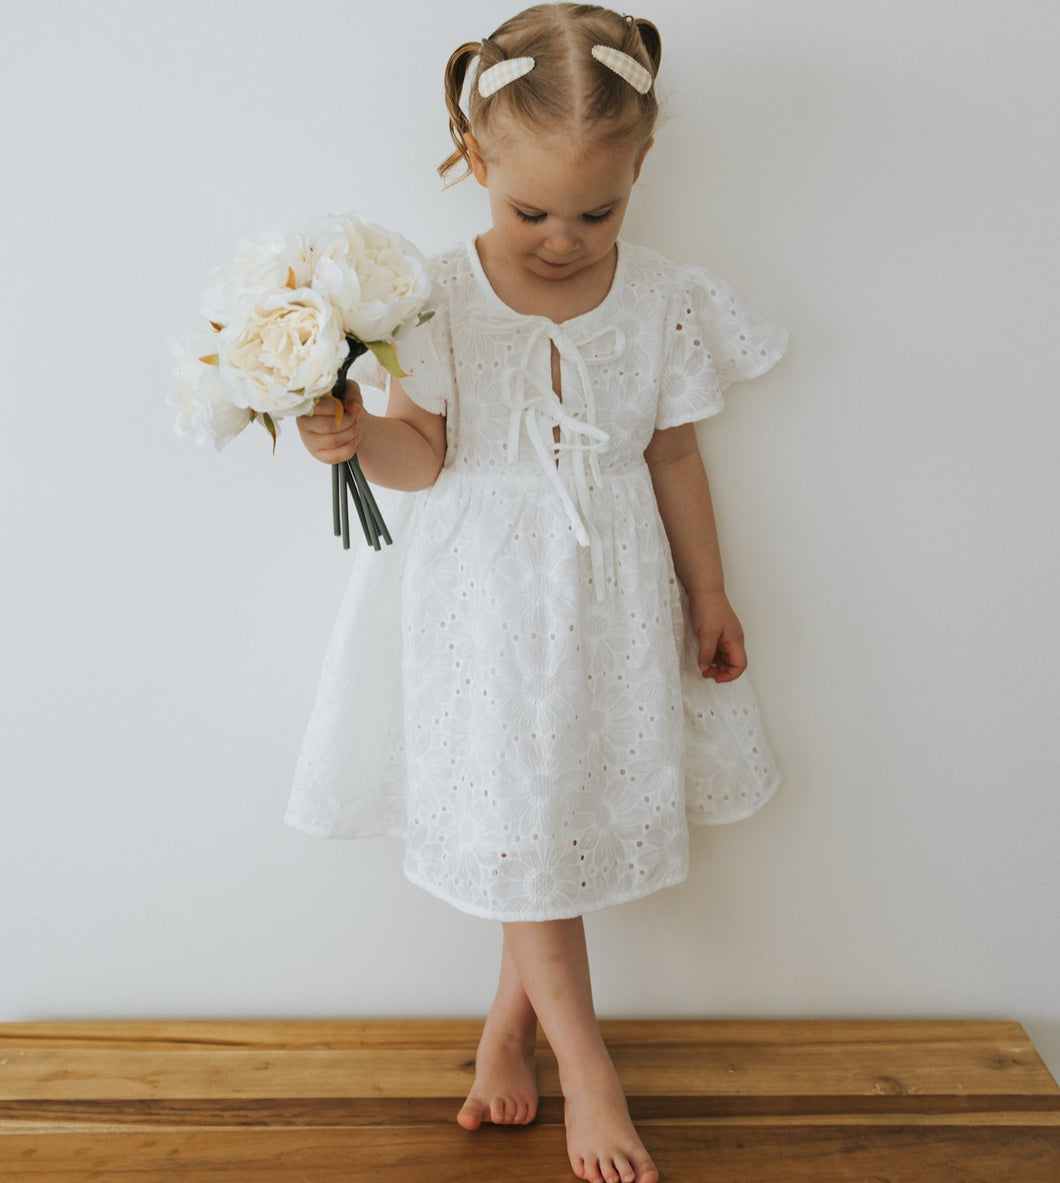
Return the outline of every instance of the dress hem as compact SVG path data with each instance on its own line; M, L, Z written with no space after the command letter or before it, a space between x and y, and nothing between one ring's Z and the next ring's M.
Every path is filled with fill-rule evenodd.
M783 782L783 777L777 775L768 785L763 795L758 798L754 804L738 813L728 815L723 818L705 818L701 821L696 815L697 811L686 809L686 817L688 824L700 827L729 825L746 820L753 816L766 806L776 795Z
M294 830L318 839L348 841L365 840L377 837L390 837L402 840L407 839L407 828L399 827L365 830L344 830L340 827L313 823L301 818L289 809L283 819L284 824ZM751 806L739 812L720 818L699 816L699 811L686 809L687 825L699 828L729 825L746 820L756 814L772 800L783 783L783 777L777 775L759 799ZM599 907L612 906L605 903ZM663 886L673 886L671 882ZM417 883L421 888L426 885Z
M537 913L529 915L522 912L517 913L489 910L448 897L430 883L403 870L405 877L410 883L461 912L480 918L494 920L504 923L515 922L543 922L570 919L589 913L635 901L684 882L688 878L689 868L687 858L678 873L646 888L614 898L585 905L579 908L556 911L545 914Z
M390 837L402 839L407 836L404 828L387 828L342 832L339 827L315 824L299 818L290 811L283 818L284 825L292 829L312 837L328 840L364 840L377 837Z

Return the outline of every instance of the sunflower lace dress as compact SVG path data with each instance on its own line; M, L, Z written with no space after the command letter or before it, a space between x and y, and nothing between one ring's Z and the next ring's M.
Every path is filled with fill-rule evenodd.
M405 873L412 882L468 913L504 921L557 920L646 895L687 877L689 823L723 823L746 817L765 804L779 783L748 677L720 685L700 677L687 610L643 455L654 430L702 419L721 411L727 385L765 372L784 354L788 334L753 311L724 281L699 267L676 265L651 250L622 241L611 291L595 309L561 324L514 312L492 291L472 242L434 257L436 316L400 343L405 389L417 405L446 416L447 455L435 484L416 495L380 492L395 546L359 556L329 644L316 700L298 760L286 822L321 837L403 836ZM552 348L560 355L561 397L552 390Z

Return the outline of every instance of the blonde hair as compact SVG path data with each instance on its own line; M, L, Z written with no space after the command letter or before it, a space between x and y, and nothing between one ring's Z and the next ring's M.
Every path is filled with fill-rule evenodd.
M606 124L605 139L637 134L645 145L652 136L659 111L654 84L645 95L591 55L594 45L610 46L630 56L657 76L661 59L661 37L652 22L625 16L595 5L559 3L535 5L512 17L484 41L463 43L450 57L445 72L445 95L454 150L437 169L444 180L463 163L464 171L455 180L462 180L471 171L466 135L485 136L499 118L507 117L530 130L570 130L578 134L592 134L593 124ZM477 76L493 65L518 57L533 57L533 70L484 99L474 85L470 88L467 114L461 106L461 97L470 66L477 61Z

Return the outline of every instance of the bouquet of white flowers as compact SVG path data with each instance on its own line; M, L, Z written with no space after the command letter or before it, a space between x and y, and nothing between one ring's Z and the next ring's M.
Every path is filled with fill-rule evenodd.
M276 443L280 418L311 413L320 398L331 395L342 404L347 371L355 359L369 350L389 373L402 378L395 342L404 329L429 319L433 312L423 310L432 288L422 253L400 235L348 215L318 218L307 234L283 234L276 230L240 244L236 258L213 272L201 303L210 330L170 341L177 364L169 401L178 411L176 430L221 449L253 420L262 423ZM349 462L333 466L333 515L335 532L349 548L347 490L351 496L369 544L380 550L380 539L392 542L355 455Z

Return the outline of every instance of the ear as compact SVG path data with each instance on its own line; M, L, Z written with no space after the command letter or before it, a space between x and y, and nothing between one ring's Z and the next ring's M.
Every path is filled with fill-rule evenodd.
M472 133L466 132L463 138L468 151L472 172L479 184L485 187L487 186L487 164L480 147L479 143Z
M654 143L654 136L648 140L639 153L635 163L634 184L639 177L644 161L647 155Z

